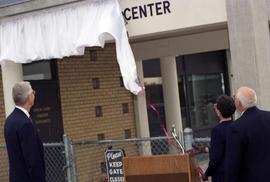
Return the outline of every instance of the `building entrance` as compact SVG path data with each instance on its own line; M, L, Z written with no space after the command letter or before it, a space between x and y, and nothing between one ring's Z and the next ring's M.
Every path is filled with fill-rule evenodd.
M58 142L62 141L63 129L62 117L60 105L59 90L59 86L57 76L56 61L41 61L39 62L24 65L23 68L24 80L30 81L32 86L36 93L35 103L30 112L30 114L37 127L40 136L43 142L48 143Z
M62 121L61 116L59 101L59 98L58 83L54 81L32 81L31 84L36 93L35 104L31 110L30 114L38 129L39 134L44 142L47 143L58 142L62 141L63 131Z
M64 132L63 127L62 116L60 104L59 85L57 72L56 61L40 61L34 63L23 65L23 70L24 80L27 80L31 82L32 87L35 91L35 104L31 109L30 114L37 128L39 134L41 138L44 143L57 143L63 141L62 137ZM46 168L51 169L55 169L54 171L46 174L47 181L55 182L59 180L61 181L65 181L65 176L61 168L63 165L65 160L61 150L56 150L52 147L46 147L44 150ZM50 163L47 161L54 161L54 163ZM48 155L53 153L55 155Z
M196 54L191 55L179 56L176 58L178 77L179 94L180 98L182 120L183 128L190 127L193 129L194 135L196 137L201 137L210 136L210 132L212 127L218 123L218 119L214 111L213 106L217 97L222 94L229 94L229 88L227 74L226 55L226 51L215 51L217 52L212 52Z

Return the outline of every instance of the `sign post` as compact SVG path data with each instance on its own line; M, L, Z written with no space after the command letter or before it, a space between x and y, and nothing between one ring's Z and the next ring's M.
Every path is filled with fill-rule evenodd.
M105 155L106 166L108 178L108 182L124 182L123 162L123 155L124 157L123 150L121 149L116 149L112 150L106 150Z

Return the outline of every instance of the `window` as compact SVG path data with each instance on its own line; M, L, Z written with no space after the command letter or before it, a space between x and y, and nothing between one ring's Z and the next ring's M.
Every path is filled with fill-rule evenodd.
M144 83L145 85L145 93L146 97L152 105L156 108L159 113L159 117L157 114L148 103L147 106L147 110L148 120L149 124L150 136L153 137L163 136L165 134L160 126L162 122L165 126L166 124L165 111L163 97L163 92L162 83L161 72L160 61L157 57L157 59L143 60L142 64L143 64Z
M120 77L120 87L124 87L124 84L123 79L124 78Z
M97 136L97 140L105 140L105 136L104 133L99 134Z
M103 115L102 111L102 107L101 106L97 106L95 107L96 117L102 117Z
M145 78L160 77L161 75L160 60L158 59L152 59L148 60L145 60L141 63L143 63L143 73Z
M122 112L124 113L128 113L129 111L129 107L128 103L123 103L122 106Z
M187 127L193 128L194 137L203 137L210 136L211 128L217 124L218 119L215 112L213 108L216 98L220 95L225 94L229 94L229 90L226 61L226 55L225 51L216 51L212 52L208 52L188 55L178 56L176 59L177 70L178 76L178 83L179 93L181 108L181 112L183 129Z
M90 61L97 61L97 52L95 50L91 50L89 51L90 55Z
M124 135L125 139L127 139L131 138L131 129L127 129L125 130L124 131Z
M93 89L99 89L100 87L100 83L99 78L93 78L92 81L92 85Z
M40 61L27 64L23 64L23 79L26 80L52 80L53 78L54 73L52 72L55 72L55 62L53 59L52 61L48 60Z
M105 162L101 162L100 165L101 169L101 173L107 173L106 167L106 163Z

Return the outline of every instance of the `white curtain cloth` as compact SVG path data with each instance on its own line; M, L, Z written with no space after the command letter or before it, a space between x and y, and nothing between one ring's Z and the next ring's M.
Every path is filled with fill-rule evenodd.
M18 63L28 63L33 61L56 58L61 58L74 55L83 55L85 47L98 46L103 47L107 39L108 41L110 35L114 38L116 43L117 59L126 89L130 90L132 93L137 94L141 91L141 87L137 84L137 72L134 57L131 48L129 44L125 25L119 5L117 0L89 0L83 2L77 3L70 6L65 6L44 11L34 12L14 17L6 18L0 20L0 61L1 65L5 61L12 61Z

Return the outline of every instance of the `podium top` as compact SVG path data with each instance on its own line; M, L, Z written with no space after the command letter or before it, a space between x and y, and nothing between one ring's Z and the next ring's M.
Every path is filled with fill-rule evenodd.
M185 154L181 155L168 155L150 156L128 157L124 157L124 170L125 176L143 175L164 174L190 173L189 172L190 168L190 158L189 154Z

